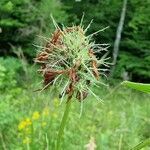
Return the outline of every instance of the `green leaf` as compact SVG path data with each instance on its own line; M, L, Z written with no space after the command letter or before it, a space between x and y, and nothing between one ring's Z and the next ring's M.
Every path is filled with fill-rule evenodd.
M129 87L143 92L150 93L150 84L137 83L128 81L123 81L121 84Z
M10 19L1 19L0 22L0 26L9 27L23 27L27 24L24 24L18 21L19 20L12 19L8 18Z
M147 139L139 143L139 144L129 150L139 150L147 146L150 146L150 138L148 139Z
M14 6L12 2L10 1L6 3L2 8L4 11L11 12L13 10L13 6Z

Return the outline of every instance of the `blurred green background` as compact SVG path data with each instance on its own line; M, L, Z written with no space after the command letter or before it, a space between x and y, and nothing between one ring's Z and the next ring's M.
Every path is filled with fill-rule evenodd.
M43 44L42 36L49 38L55 29L50 16L52 14L59 25L71 26L80 23L83 13L85 14L83 22L85 27L93 20L88 32L90 34L108 26L108 29L94 36L95 43L106 43L110 44L108 55L111 57L110 64L113 60L113 49L117 30L123 5L123 0L0 0L0 150L18 150L27 149L29 144L31 149L35 150L48 149L53 150L56 136L63 111L63 105L59 106L54 105L53 99L58 99L55 94L48 90L41 93L33 91L41 87L41 77L36 73L37 67L32 60L36 55L38 48L34 46ZM109 80L103 79L109 86L100 89L96 88L92 89L104 100L104 105L96 101L93 97L89 97L84 103L83 108L83 114L79 120L80 108L80 102L74 101L69 121L62 146L62 149L69 150L79 150L86 149L85 145L89 143L90 138L94 137L98 150L127 150L142 140L150 137L150 95L120 87L116 90L114 90L122 80L127 79L133 81L146 83L150 82L150 0L128 0L126 8L126 14L122 32L118 55L115 69L110 77L110 71L106 72ZM20 121L32 116L35 111L39 112L41 117L42 112L45 107L51 108L49 119L46 123L48 128L42 129L40 125L41 119L33 121L34 129L34 133L32 136L28 133L20 133L17 127ZM28 137L32 141L25 140ZM109 67L111 71L112 66ZM144 149L148 150L149 148Z

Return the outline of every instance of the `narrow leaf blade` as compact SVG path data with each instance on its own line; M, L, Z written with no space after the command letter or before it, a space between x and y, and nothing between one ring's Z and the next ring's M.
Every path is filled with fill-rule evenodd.
M127 81L123 81L121 84L125 86L127 86L133 89L135 89L143 92L150 93L150 84L139 83Z
M150 146L150 138L148 139L147 139L140 143L134 147L129 150L139 150L147 146Z

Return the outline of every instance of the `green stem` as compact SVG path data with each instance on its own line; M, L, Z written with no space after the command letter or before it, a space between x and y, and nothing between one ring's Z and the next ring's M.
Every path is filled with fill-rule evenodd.
M64 131L65 126L67 121L68 115L69 117L69 112L71 104L71 99L67 101L65 111L63 115L63 116L60 126L57 138L56 149L57 150L61 149L60 148L60 145L61 141Z

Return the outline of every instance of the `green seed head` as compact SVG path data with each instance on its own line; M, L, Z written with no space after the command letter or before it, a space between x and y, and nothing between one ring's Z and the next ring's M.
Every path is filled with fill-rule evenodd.
M98 59L94 54L107 49L107 47L103 48L103 44L96 44L91 41L92 37L95 33L88 36L86 34L87 28L84 30L82 26L64 27L61 30L55 22L56 29L51 38L42 49L38 54L35 61L41 65L41 69L38 70L43 74L45 89L49 86L58 86L61 88L60 95L63 98L66 94L70 98L73 96L77 98L80 101L86 98L89 93L93 94L96 98L96 95L91 91L90 87L99 83L100 74L99 70L100 65L107 65L104 57Z

